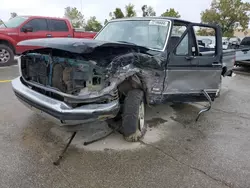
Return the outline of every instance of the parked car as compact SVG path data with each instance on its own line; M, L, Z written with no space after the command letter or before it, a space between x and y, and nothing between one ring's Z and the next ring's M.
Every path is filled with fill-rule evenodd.
M238 48L237 50L236 48L236 61L235 65L238 66L250 66L250 37L247 37L243 38Z
M219 95L220 91L223 62L222 40L221 30L218 25L209 25L191 22L174 18L160 17L141 17L112 20L95 36L94 40L66 38L38 39L23 41L17 44L23 46L39 46L43 48L23 53L19 61L20 76L12 81L13 90L18 99L28 107L41 114L45 114L54 119L62 126L88 123L96 121L104 121L115 118L122 118L122 125L119 130L127 141L137 141L143 137L147 129L145 121L145 105L153 105L171 102L201 102L206 101L210 103ZM194 31L193 26L209 27L215 30L216 44L214 51L200 52ZM181 26L187 29L177 35L174 28Z
M20 46L22 45L17 46L17 43L24 40L40 38L64 37L75 38L93 38L96 33L94 32L85 32L81 30L75 30L72 26L69 20L60 18L56 18L37 16L18 16L0 25L0 66L6 65L10 64L13 60L15 54L20 54L25 51L33 49L32 47L26 46Z

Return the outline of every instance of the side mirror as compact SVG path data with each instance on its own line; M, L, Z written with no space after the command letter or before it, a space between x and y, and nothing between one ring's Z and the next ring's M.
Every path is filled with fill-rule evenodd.
M26 33L27 32L33 32L33 28L31 27L24 27L23 26L22 31Z

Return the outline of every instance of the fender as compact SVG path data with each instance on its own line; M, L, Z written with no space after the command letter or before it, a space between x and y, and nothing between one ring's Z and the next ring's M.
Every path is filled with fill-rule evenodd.
M4 34L0 34L0 43L2 41L6 41L7 43L11 45L11 46L14 51L15 54L16 49L16 45L17 43L14 39L9 36Z

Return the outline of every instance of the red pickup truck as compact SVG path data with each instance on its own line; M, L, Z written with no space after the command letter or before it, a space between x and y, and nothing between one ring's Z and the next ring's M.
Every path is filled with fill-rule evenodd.
M15 55L17 55L27 50L34 49L34 47L30 46L17 46L17 43L24 40L40 38L55 37L61 37L84 38L94 38L97 32L86 32L80 29L74 29L68 19L37 16L18 16L0 25L0 66L5 66L10 64L13 60Z

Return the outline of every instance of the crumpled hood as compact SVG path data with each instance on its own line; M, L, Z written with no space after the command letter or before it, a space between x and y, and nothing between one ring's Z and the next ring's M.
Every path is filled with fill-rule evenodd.
M50 38L46 39L38 39L26 40L18 43L17 45L20 46L31 46L45 48L50 48L62 50L67 51L74 53L78 53L80 54L85 53L89 53L93 52L94 49L100 47L126 47L142 51L146 51L150 50L148 48L131 44L116 42L101 41L93 39L88 39L68 38Z

